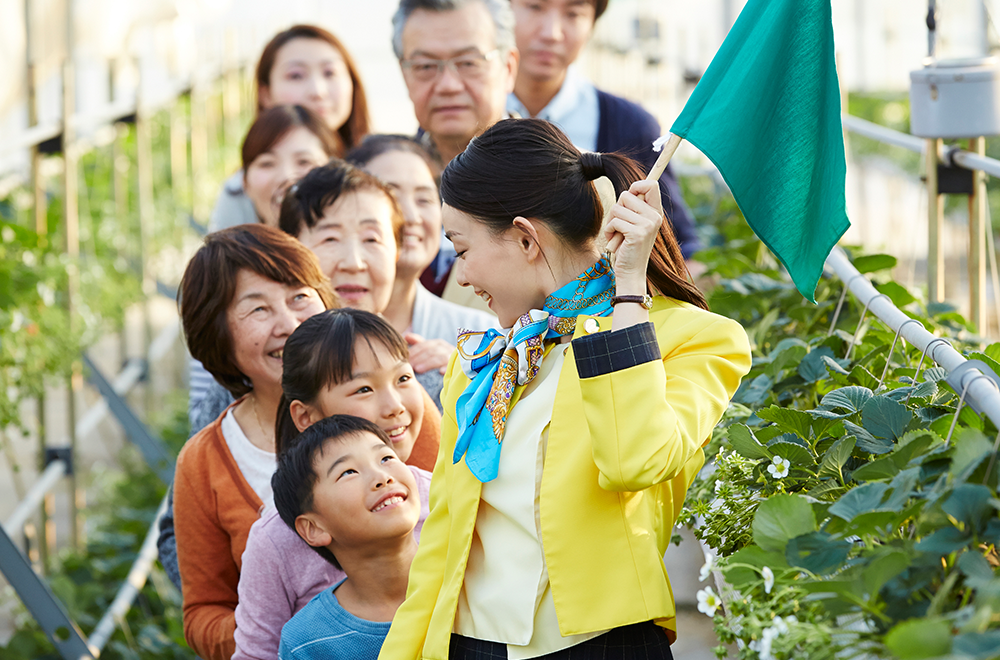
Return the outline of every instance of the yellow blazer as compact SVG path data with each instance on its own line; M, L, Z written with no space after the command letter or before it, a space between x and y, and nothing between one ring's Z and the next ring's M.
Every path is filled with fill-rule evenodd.
M586 633L652 620L675 636L675 608L670 583L662 560L686 491L704 461L703 447L752 362L746 331L734 321L672 299L656 297L651 314L663 362L651 362L584 380L578 376L571 343L552 350L568 350L557 386L540 489L540 523L543 549L560 630L563 635ZM457 434L455 403L469 381L453 359L443 389L442 439L430 491L430 510L409 577L407 598L396 614L380 655L380 660L446 659L478 510L482 485L463 463L452 464ZM574 338L585 335L585 315L578 318ZM602 330L610 330L612 318L596 318Z

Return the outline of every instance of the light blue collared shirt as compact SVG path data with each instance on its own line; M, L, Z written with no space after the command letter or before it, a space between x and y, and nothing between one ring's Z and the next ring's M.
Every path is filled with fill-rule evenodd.
M559 91L537 117L551 122L559 127L576 147L583 151L596 151L599 120L600 116L597 90L591 82L579 74L575 66L569 66L566 77ZM531 116L521 101L512 93L508 95L507 108L508 112L524 117Z

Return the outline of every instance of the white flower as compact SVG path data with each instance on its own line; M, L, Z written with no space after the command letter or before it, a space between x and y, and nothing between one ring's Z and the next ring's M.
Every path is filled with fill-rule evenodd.
M721 599L714 592L710 586L700 590L696 594L698 605L698 610L710 617L714 616L716 611L721 604Z
M769 567L765 566L762 571L762 575L764 580L764 585L765 593L770 594L771 591L774 585L775 577L772 570Z
M709 552L704 552L705 564L701 567L699 575L699 581L705 581L709 576L714 568L714 556Z
M789 472L790 462L786 459L776 455L772 460L772 464L768 466L767 471L776 479L780 479L786 476Z
M767 628L762 631L761 638L757 646L757 650L760 660L773 660L774 658L771 652L772 643L775 637L777 637L779 633L772 628Z
M794 615L790 615L783 618L781 617L775 617L773 624L773 628L781 634L788 634L790 627L798 623L797 619Z
M715 494L717 494L721 492L723 486L723 482L720 480L715 480L714 485L714 490Z
M772 627L779 634L786 634L789 629L788 625L782 617L775 617L772 623Z

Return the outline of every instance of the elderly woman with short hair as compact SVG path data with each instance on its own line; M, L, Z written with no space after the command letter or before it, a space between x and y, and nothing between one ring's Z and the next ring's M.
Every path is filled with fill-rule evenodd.
M264 507L273 506L270 480L275 468L275 419L281 395L282 355L285 341L300 324L313 315L334 306L335 296L312 251L279 230L261 225L242 225L211 234L189 263L180 286L180 311L190 353L238 399L210 424L190 439L182 450L177 463L174 498L177 551L184 601L184 629L186 641L202 659L229 659L234 651L235 612L242 556L250 529ZM425 394L425 421L410 462L430 457L425 469L432 469L440 423L434 404Z

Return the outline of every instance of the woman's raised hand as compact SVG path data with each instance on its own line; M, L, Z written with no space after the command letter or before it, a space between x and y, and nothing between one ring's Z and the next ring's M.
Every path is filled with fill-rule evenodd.
M609 219L602 231L609 250L615 252L616 295L644 295L646 291L646 271L653 245L664 218L658 182L642 180L632 184L629 190L621 193L616 204L612 207Z

